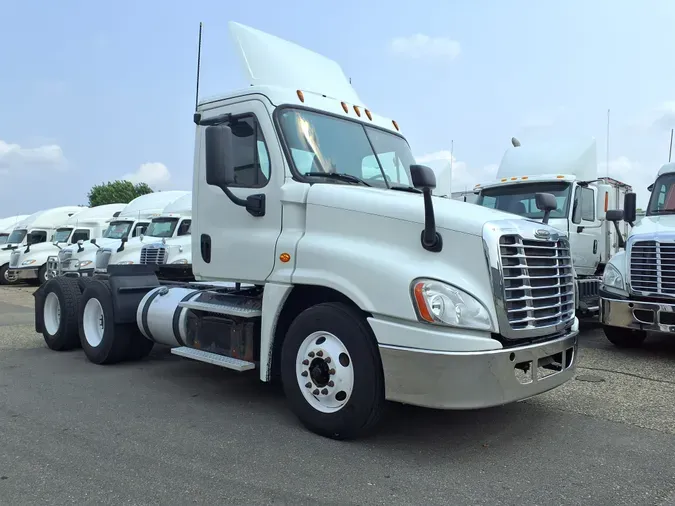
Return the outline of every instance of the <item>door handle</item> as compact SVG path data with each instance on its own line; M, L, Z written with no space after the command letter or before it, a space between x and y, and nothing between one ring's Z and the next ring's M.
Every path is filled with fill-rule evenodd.
M211 257L211 237L205 233L200 236L200 245L201 255L204 262L210 263Z
M595 254L597 253L598 245L598 241L599 240L595 239L593 245L593 254Z

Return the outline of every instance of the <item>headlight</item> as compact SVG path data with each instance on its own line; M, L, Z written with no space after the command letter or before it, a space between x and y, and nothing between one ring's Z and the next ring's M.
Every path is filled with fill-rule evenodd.
M93 263L91 260L84 260L76 263L76 267L81 268L87 267Z
M433 280L421 279L413 282L412 289L412 296L418 317L422 322L481 330L489 330L493 328L490 316L487 310L477 299L463 291L448 284Z
M135 263L132 261L120 261L122 262L117 262L117 265L129 265Z
M602 282L606 286L619 289L624 290L624 281L622 276L618 269L610 263L606 265L603 273Z
M34 264L37 261L33 259L29 259L31 260L27 260L23 261L21 265L24 266L26 266Z
M186 259L178 259L180 260L176 260L172 262L170 263L172 264L188 264L188 260Z

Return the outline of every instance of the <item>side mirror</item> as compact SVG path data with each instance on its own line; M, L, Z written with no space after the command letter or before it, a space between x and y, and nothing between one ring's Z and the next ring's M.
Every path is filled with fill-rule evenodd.
M428 251L433 252L440 252L442 249L442 238L436 230L435 223L435 216L433 208L432 191L436 186L436 179L435 174L431 168L421 165L410 165L411 178L411 182L416 189L422 190L424 202L425 221L424 228L421 234L421 239L422 247Z
M556 210L557 208L557 201L554 195L547 193L535 193L535 199L536 205L538 209L544 212L544 216L541 222L547 225L551 211Z
M605 184L601 184L597 186L597 190L596 211L597 219L600 221L606 220L606 214L608 211L610 203L609 201L611 190L611 186Z
M233 134L231 128L227 125L215 125L209 126L205 129L205 152L206 180L207 184L217 186L224 189L235 182L233 151Z
M610 222L619 222L623 220L624 218L624 211L620 209L615 209L617 210L610 210L606 212L606 220Z
M631 192L632 193L626 193L624 197L624 220L632 226L632 227L636 219L636 194Z
M626 244L619 226L619 222L623 220L625 215L625 210L618 209L607 211L606 216L606 220L613 223L617 238L617 241L619 248L625 248Z

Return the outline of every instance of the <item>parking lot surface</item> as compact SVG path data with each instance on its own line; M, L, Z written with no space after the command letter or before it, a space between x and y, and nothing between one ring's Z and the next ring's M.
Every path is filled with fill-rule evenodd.
M256 374L242 374L172 356L166 349L156 348L147 360L133 364L97 366L88 362L81 350L62 353L50 352L33 329L33 287L2 287L0 293L0 505L51 504L290 504L375 504L428 505L432 504L631 505L675 505L675 340L651 338L642 350L616 350L596 327L584 326L577 377L558 389L529 400L499 408L465 412L442 412L392 404L377 436L349 443L327 440L306 431L288 411L280 388L259 383Z

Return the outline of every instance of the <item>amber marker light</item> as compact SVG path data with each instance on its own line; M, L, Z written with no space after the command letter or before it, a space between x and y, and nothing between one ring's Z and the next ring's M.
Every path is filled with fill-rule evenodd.
M304 94L301 90L297 90L297 95L300 101L304 103Z
M372 116L371 112L367 109L365 109L366 117L367 115L368 119L372 121Z
M429 311L423 292L424 282L420 282L415 285L414 290L414 296L417 303L418 308L420 316L426 321L433 323L434 319Z
M400 132L399 127L396 121L394 120L392 120L392 123L396 130Z
M347 104L345 102L341 102L342 107L345 113L348 113L349 110Z
M281 253L283 254L280 254L279 258L281 262L285 263L289 262L291 258L290 254L286 253Z

